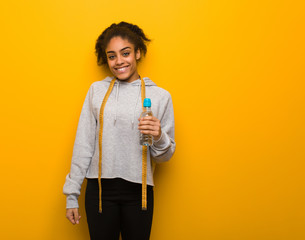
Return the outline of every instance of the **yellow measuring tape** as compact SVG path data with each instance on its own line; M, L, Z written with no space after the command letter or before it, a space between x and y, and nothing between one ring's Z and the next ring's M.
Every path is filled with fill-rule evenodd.
M100 119L99 140L99 171L98 175L99 195L99 212L102 213L102 187L101 182L102 160L102 142L103 124L104 110L105 106L110 94L111 93L115 82L115 78L112 80L103 100L100 110L99 121ZM147 146L142 146L142 210L146 210L147 208ZM143 79L141 77L141 89L142 107L145 97L145 84ZM144 111L144 106L143 109Z
M142 210L146 210L147 208L147 146L144 146L143 144L142 149ZM145 84L143 79L141 77L141 89L142 107L142 108L144 112L144 108L143 104L145 97Z

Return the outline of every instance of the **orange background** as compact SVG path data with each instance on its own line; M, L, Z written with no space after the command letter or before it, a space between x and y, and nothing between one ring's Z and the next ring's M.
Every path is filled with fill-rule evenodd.
M114 22L126 21L138 24L153 41L149 46L147 56L138 68L142 77L147 76L172 94L175 113L177 150L170 162L158 166L155 175L155 212L151 240L175 239L240 240L305 240L305 176L304 171L305 143L304 22L305 1L179 0L129 1L25 0L0 2L1 45L1 125L1 224L0 239L49 240L72 239L76 240L89 239L84 210L84 193L80 198L82 220L80 225L74 227L65 217L65 198L62 192L65 176L69 172L73 145L79 116L86 93L91 83L103 79L108 73L96 65L94 50L95 41L101 31Z

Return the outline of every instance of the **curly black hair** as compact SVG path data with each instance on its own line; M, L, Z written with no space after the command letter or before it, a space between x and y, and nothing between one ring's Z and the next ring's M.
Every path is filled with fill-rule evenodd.
M147 49L146 44L151 41L151 40L147 38L142 29L137 26L138 25L131 24L123 21L118 24L113 23L110 27L106 28L98 38L96 41L95 49L95 53L97 57L97 63L98 65L102 65L107 64L107 61L106 48L110 40L114 37L120 36L122 39L126 39L135 46L134 47L136 52L139 48L144 57L146 55Z

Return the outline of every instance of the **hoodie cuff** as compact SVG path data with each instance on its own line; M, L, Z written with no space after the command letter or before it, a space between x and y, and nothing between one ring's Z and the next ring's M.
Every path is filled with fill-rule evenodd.
M66 206L67 210L69 208L79 208L78 200L78 196L71 194L73 195L67 195L66 202Z
M169 147L171 141L170 140L167 134L163 133L163 130L159 139L155 141L153 141L153 146L157 149L164 149L168 148L168 145Z

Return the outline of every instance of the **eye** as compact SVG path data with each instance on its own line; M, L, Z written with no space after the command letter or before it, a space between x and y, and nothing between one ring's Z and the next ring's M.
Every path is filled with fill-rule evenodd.
M125 52L124 51L123 56L125 56L125 57L130 55L130 52Z
M116 57L113 55L109 55L108 58L110 60L112 60Z

